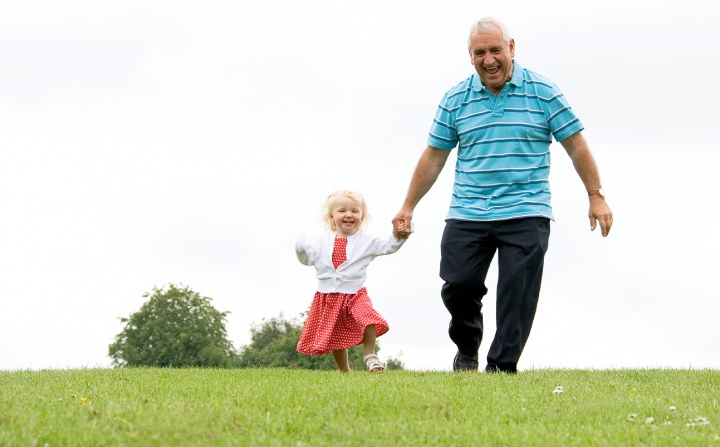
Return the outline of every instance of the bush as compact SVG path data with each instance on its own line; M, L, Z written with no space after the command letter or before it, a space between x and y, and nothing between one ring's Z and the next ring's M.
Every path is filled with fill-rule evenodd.
M115 366L199 367L229 367L236 366L238 361L237 353L232 344L227 338L225 323L228 312L219 312L210 304L211 299L200 295L187 287L179 288L171 283L166 290L154 288L152 295L146 293L142 296L150 299L138 311L127 318L119 318L126 325L109 348L109 354Z
M240 350L239 361L240 366L245 368L260 367L281 367L320 370L336 370L337 366L332 355L310 356L297 352L296 347L299 340L303 325L298 319L287 320L282 314L268 320L263 319L261 323L251 328L251 343ZM348 350L349 363L352 370L362 370L366 368L363 359L364 355L363 346L359 345L353 347ZM389 358L387 362L387 369L405 369L401 360ZM376 343L376 351L380 351L379 343Z

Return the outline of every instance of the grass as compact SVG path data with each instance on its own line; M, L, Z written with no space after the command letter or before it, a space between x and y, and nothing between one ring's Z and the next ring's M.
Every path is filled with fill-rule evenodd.
M361 371L343 374L333 371L266 369L139 369L0 371L0 446L25 446L407 446L697 446L720 445L720 370L545 370L523 371L516 375L473 373L390 371L375 376Z

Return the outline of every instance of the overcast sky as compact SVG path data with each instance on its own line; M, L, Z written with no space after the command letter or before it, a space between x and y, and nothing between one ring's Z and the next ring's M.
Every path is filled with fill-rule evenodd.
M314 270L296 261L293 242L302 230L319 226L318 212L326 194L338 188L356 189L365 195L373 220L367 232L386 234L401 203L442 94L472 73L466 46L468 29L473 20L489 13L506 22L515 38L517 62L557 83L584 124L584 133L596 158L615 223L608 239L589 231L586 193L561 145L551 145L554 221L537 317L519 368L720 368L720 294L718 290L718 127L720 91L713 83L720 66L718 57L720 5L705 1L556 0L507 2L367 1L29 1L1 3L0 9L0 369L108 367L107 347L122 329L119 319L140 309L144 293L170 283L189 286L229 314L227 332L237 348L250 342L250 326L281 314L292 319L308 308L316 287ZM449 370L455 350L447 335L448 315L440 300L439 244L452 186L454 152L439 180L415 211L416 232L398 253L373 261L366 285L377 310L387 318L391 331L379 339L381 358L398 357L411 369ZM489 292L484 301L487 331L479 355L484 358L494 333L495 264L488 278Z

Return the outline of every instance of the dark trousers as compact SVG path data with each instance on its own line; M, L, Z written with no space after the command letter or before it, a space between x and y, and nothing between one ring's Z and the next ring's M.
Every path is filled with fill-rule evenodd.
M477 354L483 335L482 299L488 290L484 283L492 260L497 252L498 256L498 274L496 316L497 330L487 356L488 365L506 372L515 372L521 354L529 336L536 310L540 291L545 254L547 250L550 231L549 219L537 217L497 221L465 221L448 219L442 238L440 276L445 282L441 293L443 301L451 316L449 335L461 353L473 356Z

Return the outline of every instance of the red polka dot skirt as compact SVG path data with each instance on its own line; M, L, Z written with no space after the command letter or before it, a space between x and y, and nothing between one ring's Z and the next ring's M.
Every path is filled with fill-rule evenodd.
M389 331L388 322L375 310L364 286L356 294L332 293L326 293L316 292L297 346L299 352L310 355L318 355L327 354L334 350L340 350L360 344L363 338L363 334L366 326L374 324L378 337ZM332 258L335 269L346 260L346 238L336 238Z

